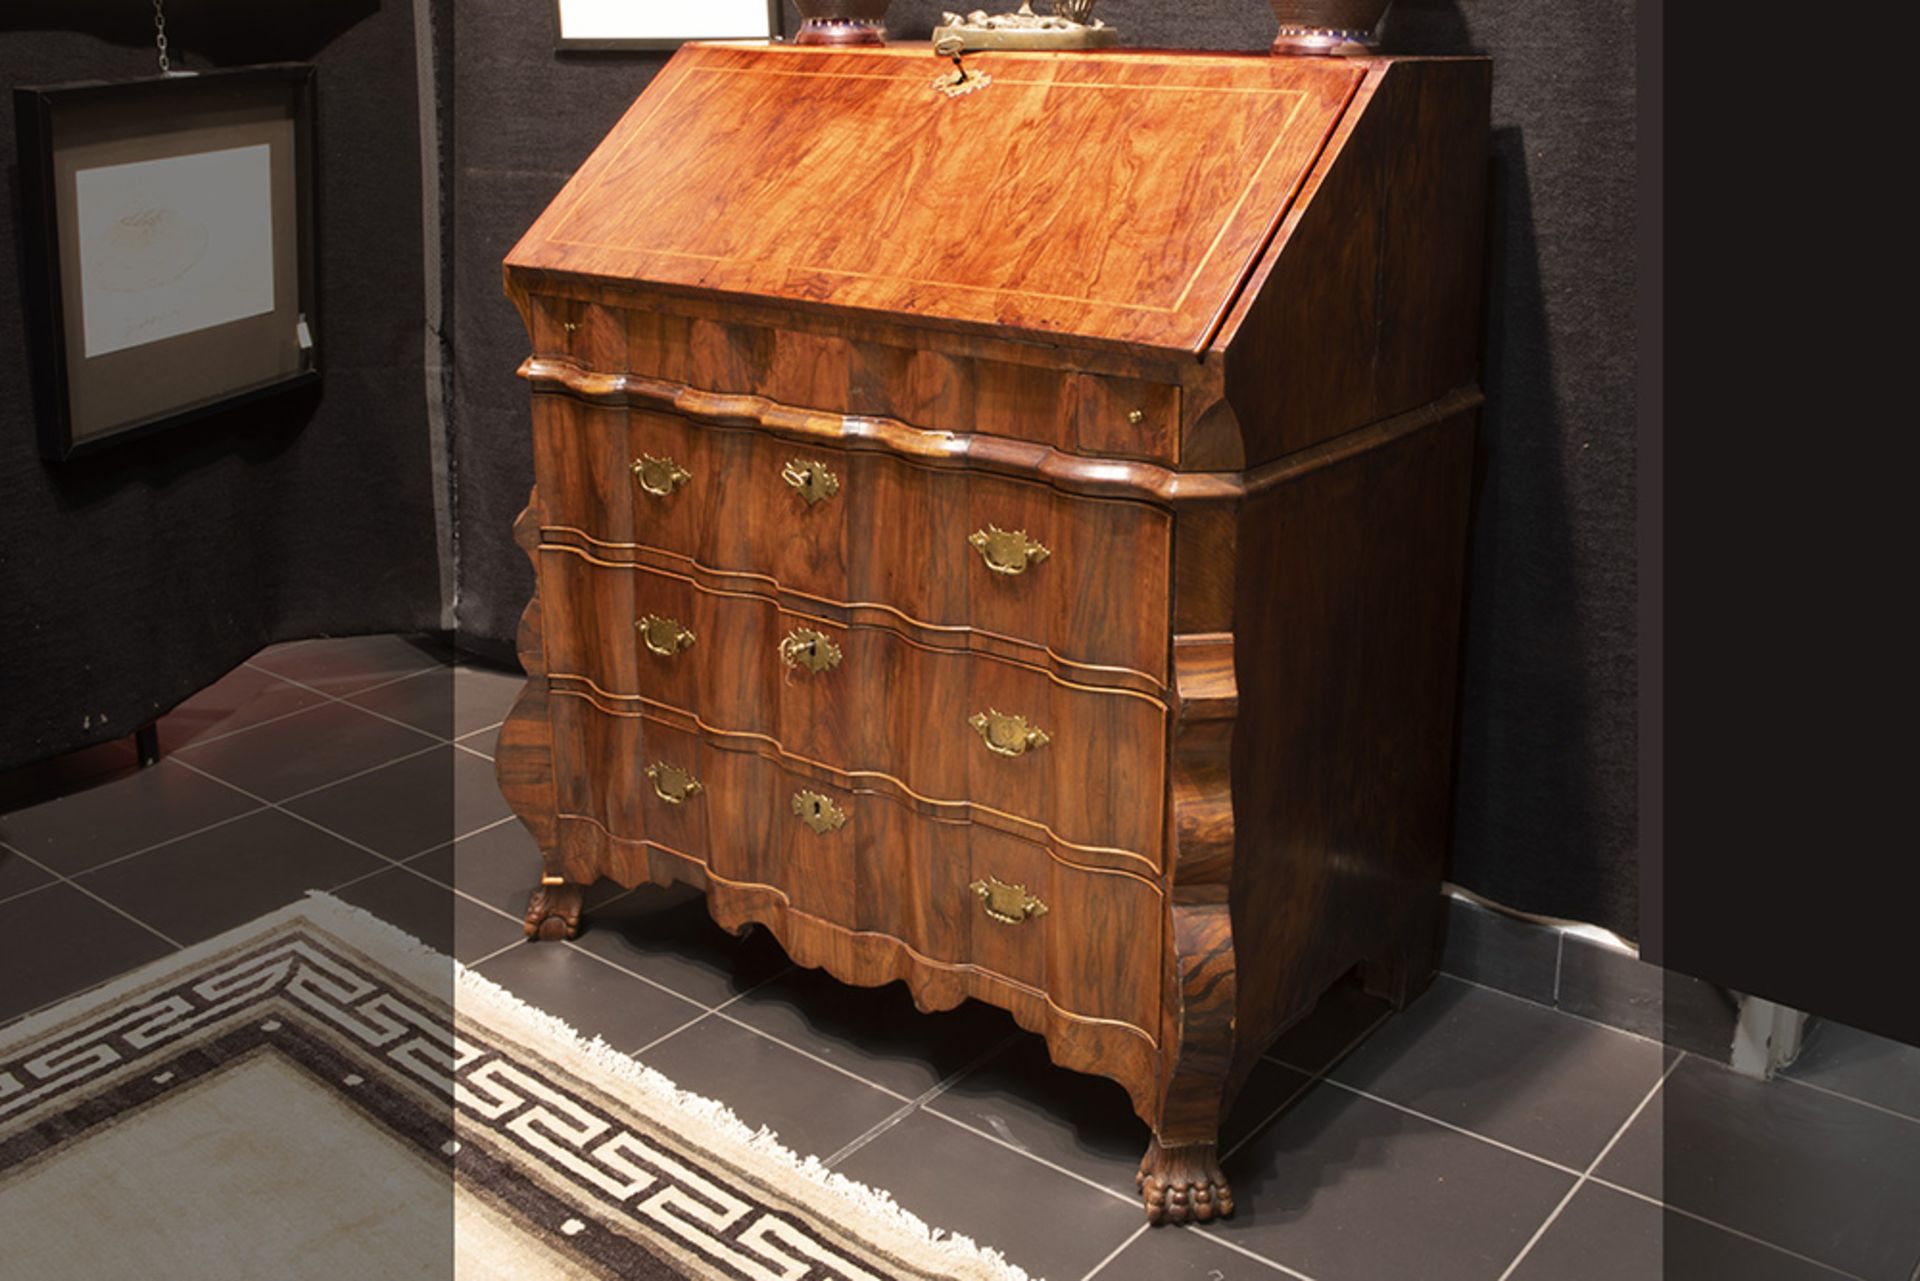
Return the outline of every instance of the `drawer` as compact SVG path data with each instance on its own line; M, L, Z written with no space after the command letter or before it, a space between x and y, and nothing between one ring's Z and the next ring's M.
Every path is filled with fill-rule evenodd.
M892 611L910 626L979 632L1018 640L1079 667L1126 669L1165 687L1169 641L1171 514L1148 504L1068 495L1045 485L979 473L917 465L890 454L795 444L758 431L700 426L678 416L590 405L554 394L535 397L536 472L547 529L572 530L609 560L636 546L667 552L693 568L756 577L765 591L796 594L829 606L866 605Z
M574 679L637 711L649 703L689 713L717 731L762 736L785 754L851 775L884 774L917 796L951 807L968 802L1037 828L1030 836L1076 847L1081 860L1157 873L1160 868L1165 806L1166 708L1156 697L1131 691L1080 687L1042 670L970 652L920 644L887 627L853 626L828 617L790 612L764 596L713 589L690 577L632 565L596 564L576 548L547 545L539 553L548 676L562 687Z
M1163 898L1159 886L1139 875L1071 865L1040 844L972 824L945 821L863 782L810 768L749 744L718 745L687 721L606 710L591 698L561 693L551 701L556 743L556 798L564 852L572 830L583 847L648 848L698 863L723 882L776 889L792 909L851 932L889 936L906 945L924 964L981 971L1037 993L1073 1016L1124 1022L1152 1036L1156 1033Z
M603 374L627 373L721 393L760 396L786 407L886 418L920 430L1000 436L1046 444L1066 452L1177 464L1180 450L1181 390L1175 382L1025 364L732 321L707 320L651 309L631 310L566 298L538 297L531 300L530 329L535 355Z

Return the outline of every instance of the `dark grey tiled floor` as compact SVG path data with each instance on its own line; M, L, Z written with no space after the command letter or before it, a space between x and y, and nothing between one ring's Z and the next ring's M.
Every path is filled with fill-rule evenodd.
M977 1237L1050 1281L1228 1281L1284 1275L1308 1281L1815 1281L1915 1281L1920 1245L1920 1055L1841 1028L1816 1026L1803 1062L1782 1082L1750 1083L1690 1055L1550 1009L1559 956L1514 957L1542 1004L1446 978L1401 1017L1343 985L1258 1065L1224 1131L1238 1214L1204 1229L1145 1230L1131 1178L1146 1136L1123 1089L1051 1066L1042 1043L984 1006L922 1016L900 988L858 991L793 967L766 934L726 935L689 890L598 888L589 900L591 929L574 944L526 946L517 925L538 853L500 801L487 757L521 678L449 661L440 647L387 637L276 646L164 720L165 762L142 772L121 742L0 778L0 1021L36 1009L321 887L394 922L538 1006L617 1047L898 1199L929 1222ZM1454 952L1498 945L1497 925L1452 941Z

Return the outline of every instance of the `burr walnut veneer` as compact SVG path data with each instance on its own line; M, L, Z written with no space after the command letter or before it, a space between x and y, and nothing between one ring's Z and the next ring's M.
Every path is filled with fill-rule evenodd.
M500 737L499 777L545 854L528 932L570 937L587 883L691 883L725 927L765 926L797 960L859 985L904 981L923 1010L976 999L1004 1007L1066 1067L1118 1080L1153 1131L1140 1186L1154 1220L1206 1220L1233 1208L1215 1150L1220 1118L1266 1047L1348 970L1402 1003L1431 975L1444 843L1477 370L1489 66L1482 60L1328 59L1142 53L980 54L967 66L992 82L961 97L938 91L954 69L921 50L689 45L672 60L507 259L505 282L530 331L536 490L517 530L539 581L519 642L530 682Z

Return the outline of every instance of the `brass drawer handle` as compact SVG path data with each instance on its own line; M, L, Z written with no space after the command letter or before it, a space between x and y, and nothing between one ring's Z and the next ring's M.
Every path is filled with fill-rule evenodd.
M682 485L693 477L670 458L659 458L649 455L644 455L632 464L632 471L641 487L647 492L658 497L670 496Z
M794 459L788 462L782 473L783 478L811 507L838 494L840 487L839 480L822 461Z
M802 628L793 632L779 644L780 657L789 669L804 666L816 675L839 665L843 658L842 652L829 637L815 630Z
M1029 751L1046 746L1051 740L1049 735L1020 716L1009 716L991 710L971 717L969 723L980 735L988 748L996 754L1008 757L1022 757Z
M987 916L999 923L1016 926L1047 914L1048 907L1021 885L1009 885L990 875L984 880L973 882L969 889L981 899Z
M642 635L647 648L655 654L671 658L696 644L696 634L676 621L649 614L640 619L636 624Z
M791 801L793 813L816 833L823 834L837 830L845 825L848 817L846 812L839 807L828 797L809 790L804 790L794 794Z
M1029 537L1025 531L1004 531L990 524L986 530L976 532L969 537L969 543L980 553L989 569L999 574L1016 575L1024 573L1029 568L1047 559L1051 554L1049 549Z
M687 771L679 767L660 762L649 767L646 772L658 796L669 805L683 805L688 799L705 791L704 786Z

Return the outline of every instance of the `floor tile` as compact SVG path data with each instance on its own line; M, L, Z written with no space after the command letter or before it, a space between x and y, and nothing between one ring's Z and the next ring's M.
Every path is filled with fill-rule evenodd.
M501 916L405 869L394 868L354 882L338 891L338 896L408 933L437 952L470 964L524 940L521 922Z
M724 1101L751 1130L764 1126L775 1132L783 1145L800 1155L828 1158L897 1111L902 1101L717 1015L695 1025L643 1053L642 1060L684 1089Z
M819 970L795 969L729 1007L728 1015L912 1099L927 1092L1016 1036L1024 1036L1007 1013L969 1000L954 1010L930 1014L919 1012L904 984L894 983L878 989L850 987ZM785 956L769 936L763 936L769 950L761 958L760 973L767 977L785 963ZM704 907L692 906L704 917Z
M571 946L549 942L524 945L479 965L478 972L526 1002L567 1023L586 1039L601 1038L617 1049L628 1053L669 1034L704 1012L701 1007L611 967Z
M1224 1166L1235 1191L1236 1215L1209 1230L1321 1281L1378 1281L1382 1278L1418 1277L1425 1281L1485 1281L1498 1276L1573 1185L1574 1176L1323 1082L1310 1088L1279 1120Z
M515 919L522 919L540 875L540 854L530 835L517 819L507 818L461 838L458 842L443 844L405 861L409 868L439 883L456 889ZM589 887L584 897L582 942L586 941L599 914L631 893L613 881L603 880Z
M1145 1213L1133 1200L1131 1175L1116 1197L935 1116L914 1112L842 1161L837 1168L848 1177L891 1193L901 1205L928 1222L970 1237L997 1250L1034 1276L1056 1281L1077 1281L1139 1228Z
M414 857L409 866L515 917L523 915L541 874L541 852L525 825L516 820L501 823Z
M1039 1036L1027 1033L990 1061L960 1079L927 1104L929 1109L1103 1186L1129 1190L1151 1131L1136 1115L1126 1090L1114 1081L1061 1068L1051 1063L1045 1043Z
M929 1109L1101 1185L1129 1190L1152 1131L1136 1115L1126 1090L1112 1080L1064 1069L1051 1062L1044 1039L1023 1033L1006 1050L958 1080L927 1104ZM1307 1078L1272 1063L1260 1063L1240 1095L1222 1131L1222 1148L1230 1150L1300 1092Z
M317 639L289 649L263 652L250 661L255 666L339 698L396 678L444 664L451 656L445 645L431 638L378 635Z
M351 704L377 714L406 723L411 727L448 741L456 737L454 711L455 668L436 666L396 680L389 681L348 697Z
M283 800L435 745L433 738L344 704L330 702L278 721L182 750L177 759L269 801Z
M440 737L457 738L473 734L501 723L527 683L524 674L464 664L456 668L434 669L354 695L348 701Z
M310 889L325 890L384 866L379 859L287 815L271 810L262 811L80 876L77 883L136 916L182 944L190 944L249 921L302 897Z
M1673 1206L1872 1281L1908 1281L1920 1249L1920 1221L1913 1216L1915 1189L1920 1187L1920 1124L1790 1083L1754 1081L1690 1056L1680 1064L1654 1101L1597 1171L1597 1177L1664 1199Z
M463 663L456 672L454 719L456 738L501 725L529 683L526 674L517 668L504 669L487 664Z
M1661 1044L1561 1014L1541 1005L1444 976L1408 1010L1391 1019L1331 1073L1334 1079L1441 1120L1584 1171L1658 1082L1667 1059Z
M1920 1119L1920 1047L1908 1046L1837 1023L1818 1019L1810 1025L1802 1056L1785 1074L1792 1078Z
M0 904L0 1023L100 983L175 950L166 941L69 885L60 884Z
M1734 1234L1590 1182L1579 1191L1513 1273L1510 1281L1697 1281L1725 1278L1741 1281L1837 1281L1835 1273Z
M13 851L0 846L0 899L9 898L53 883L53 876L35 864Z
M186 746L288 714L324 702L324 695L299 687L251 665L243 665L179 705L160 721L159 732L162 752L173 752Z
M1200 1232L1186 1227L1166 1226L1146 1230L1094 1276L1094 1281L1281 1281L1287 1274L1208 1238Z
M1441 968L1446 973L1550 1006L1554 1002L1561 937L1557 931L1485 909L1460 898L1448 899L1446 938Z
M259 808L259 802L165 758L149 769L131 765L69 794L0 816L0 840L63 874L70 875Z
M479 753L491 759L497 756L498 738L500 726L496 725L460 737L457 741L464 747Z
M407 859L509 816L490 762L446 746L433 751L408 757L288 802L286 807L339 834L396 859Z
M721 1005L790 968L789 958L766 930L755 927L744 937L735 937L713 921L700 892L681 886L667 888L645 885L605 906L588 908L579 946L706 1005ZM529 880L523 868L519 896L524 907ZM850 1004L859 1004L851 989L839 988ZM797 1017L781 1024L785 1027L805 1026ZM733 1012L752 1023L745 1012L737 1008ZM821 1053L820 1046L805 1044L810 1051Z

